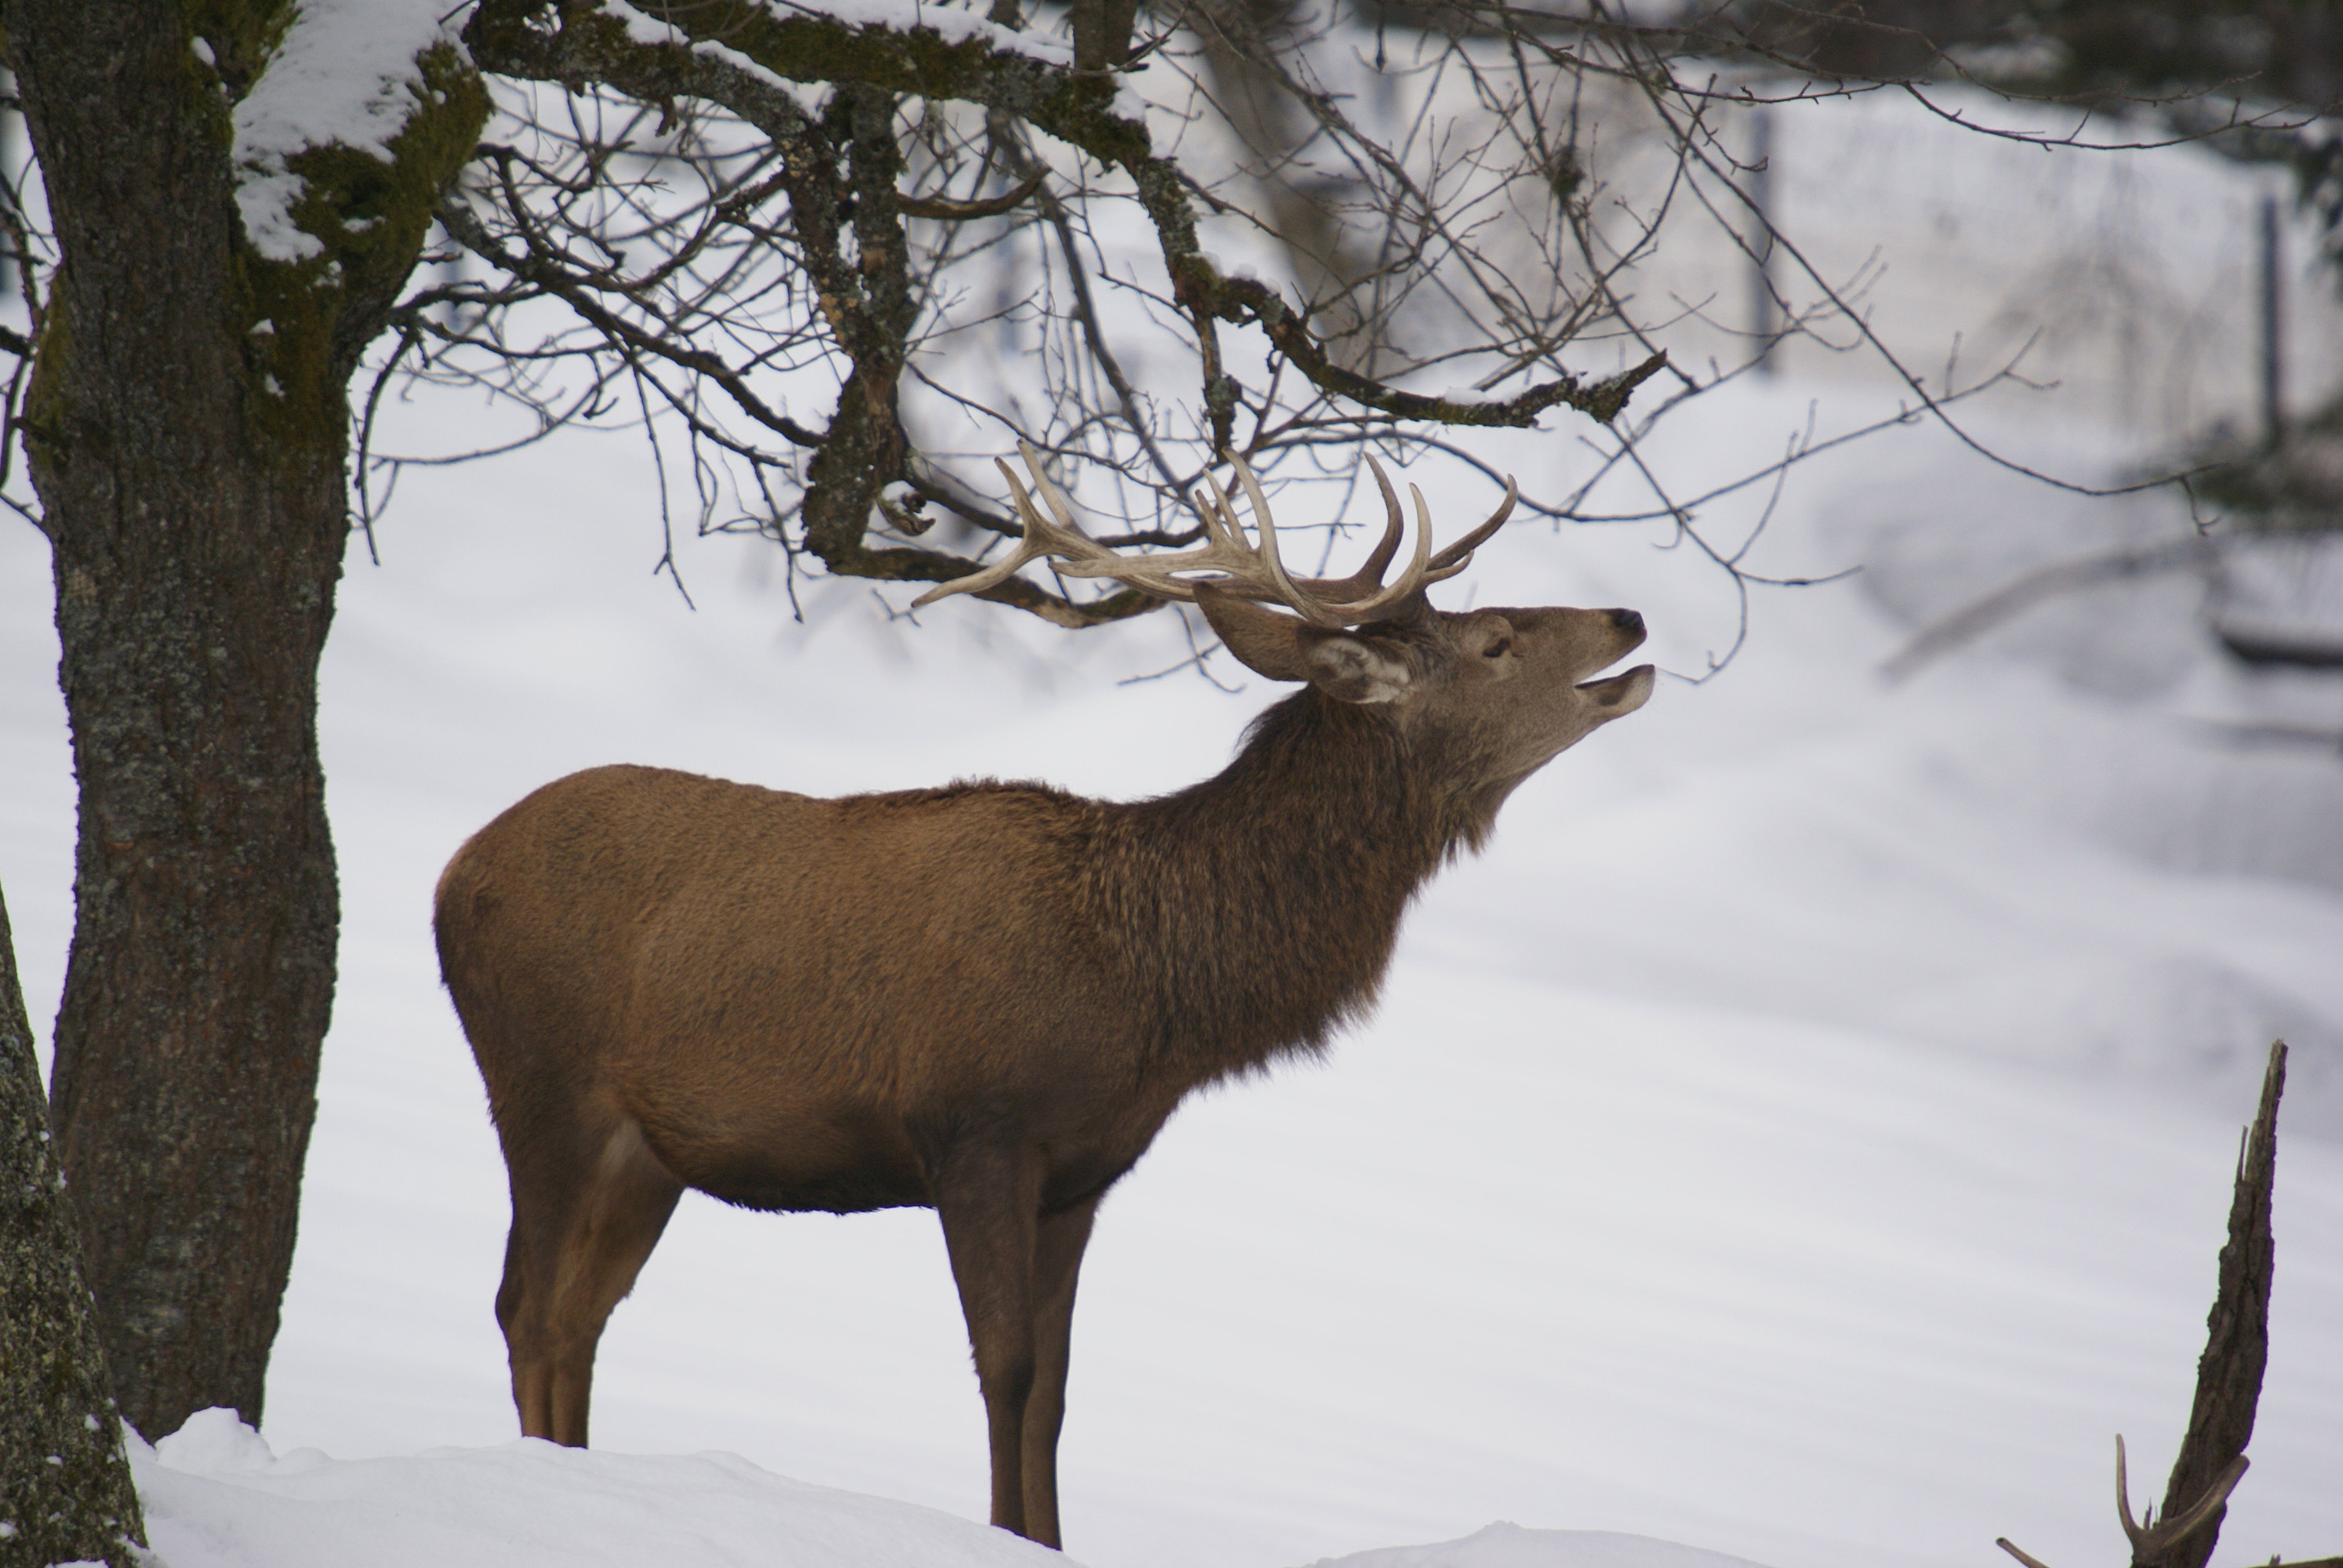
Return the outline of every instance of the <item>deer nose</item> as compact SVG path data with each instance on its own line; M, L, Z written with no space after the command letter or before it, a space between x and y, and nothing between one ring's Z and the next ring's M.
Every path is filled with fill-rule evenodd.
M1620 630L1632 633L1641 633L1644 628L1644 618L1635 610L1624 608L1611 608L1607 613L1612 624Z

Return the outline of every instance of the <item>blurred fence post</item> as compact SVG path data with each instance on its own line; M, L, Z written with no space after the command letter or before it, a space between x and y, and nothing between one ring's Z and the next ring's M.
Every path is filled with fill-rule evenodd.
M2278 204L2276 195L2265 194L2259 203L2259 249L2260 275L2259 307L2262 429L2267 448L2276 451L2283 440L2283 402L2281 237Z
M1774 347L1781 327L1769 268L1775 242L1772 217L1771 163L1773 151L1773 113L1762 104L1753 109L1748 194L1757 222L1754 239L1755 265L1750 273L1750 328L1756 341L1755 368L1762 376L1775 373Z

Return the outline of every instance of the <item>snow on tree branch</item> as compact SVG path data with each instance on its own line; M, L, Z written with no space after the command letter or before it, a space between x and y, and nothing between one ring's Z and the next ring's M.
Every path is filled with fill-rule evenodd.
M293 262L324 256L328 245L303 226L299 213L310 182L292 166L303 154L332 146L358 152L387 168L397 163L396 144L420 114L446 103L446 85L437 79L463 57L461 42L444 21L446 0L305 0L231 110L237 201L252 246L268 261ZM223 57L221 45L197 36L193 51L229 93L249 64Z

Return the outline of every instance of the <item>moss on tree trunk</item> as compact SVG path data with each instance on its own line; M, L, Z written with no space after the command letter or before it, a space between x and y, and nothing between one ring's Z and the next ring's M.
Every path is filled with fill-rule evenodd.
M144 1527L107 1383L61 1171L55 1159L29 1021L24 1006L4 899L0 900L0 1568L41 1568L56 1562L103 1560L117 1568L131 1568L125 1538L144 1543Z

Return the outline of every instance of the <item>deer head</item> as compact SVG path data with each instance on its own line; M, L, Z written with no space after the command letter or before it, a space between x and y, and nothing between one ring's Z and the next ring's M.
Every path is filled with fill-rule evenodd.
M981 591L1035 559L1048 558L1064 577L1111 578L1165 599L1196 603L1232 657L1271 680L1305 682L1339 702L1378 709L1415 750L1438 757L1489 812L1537 769L1598 726L1641 708L1655 683L1650 665L1604 678L1598 674L1644 640L1643 618L1632 610L1549 608L1441 612L1429 606L1427 587L1458 574L1509 517L1518 496L1512 479L1497 511L1457 541L1434 551L1431 516L1420 488L1409 486L1418 525L1412 558L1393 581L1382 580L1406 535L1399 498L1380 463L1367 458L1386 508L1385 531L1359 570L1341 578L1296 578L1285 570L1267 497L1241 457L1226 455L1250 503L1259 543L1249 542L1226 493L1207 475L1206 543L1190 551L1123 558L1083 533L1031 446L1020 442L1024 462L1052 517L1045 517L1011 467L1000 461L1025 534L1004 561L923 594L915 608L956 592Z

